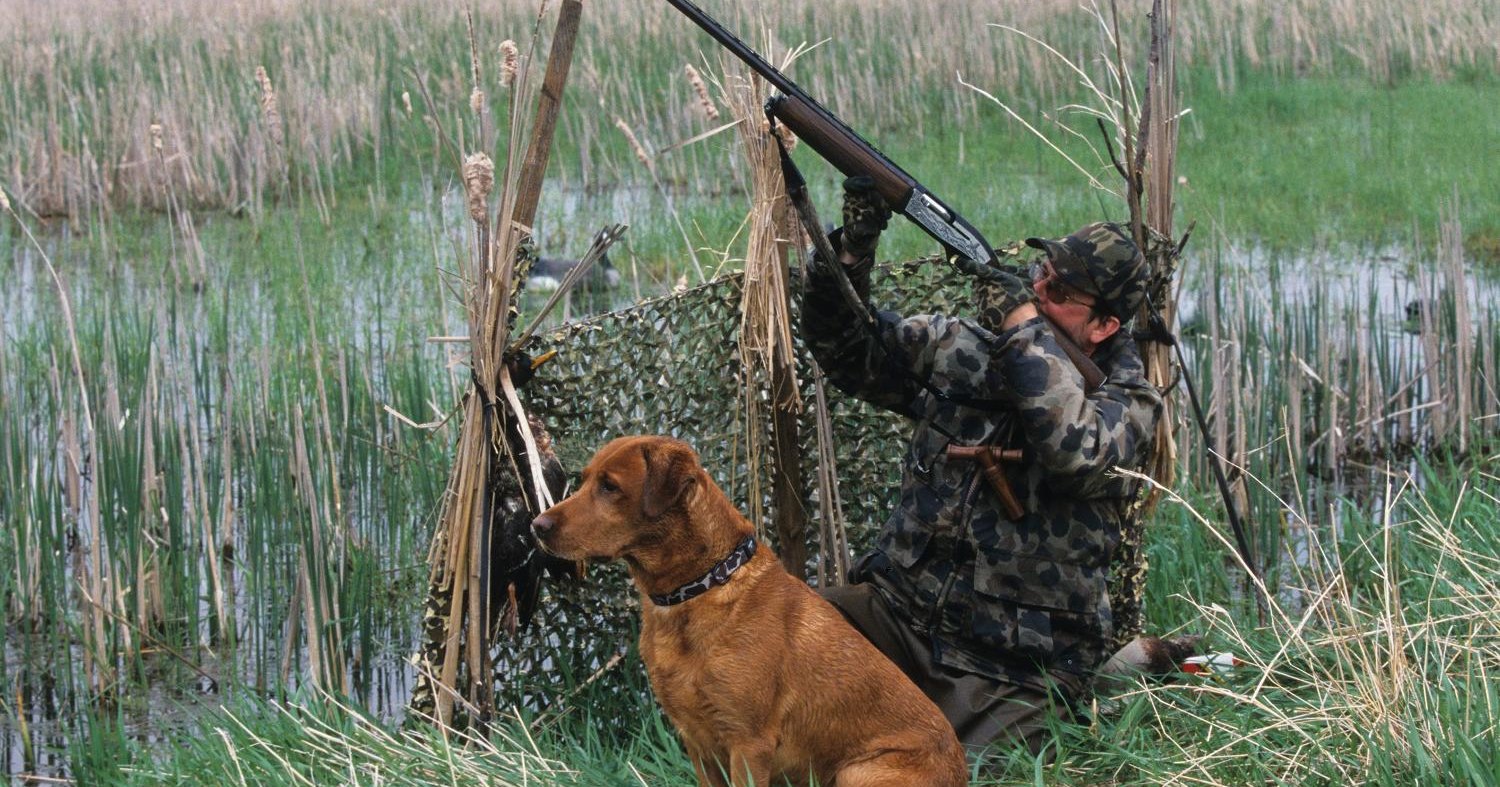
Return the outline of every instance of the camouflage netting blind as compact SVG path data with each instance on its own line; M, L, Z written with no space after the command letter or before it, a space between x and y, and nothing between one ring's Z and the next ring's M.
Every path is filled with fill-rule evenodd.
M693 289L567 326L542 338L533 355L556 349L559 357L545 365L527 391L530 406L551 429L560 459L575 474L601 444L624 434L668 434L686 440L699 452L705 467L743 511L748 511L748 472L741 402L744 384L737 343L741 277L736 273ZM853 544L864 547L889 509L896 488L898 465L909 427L904 420L830 390L841 494ZM876 275L872 297L881 307L899 311L940 310L967 297L967 283L945 266L917 262L887 265ZM813 415L809 408L799 418L805 478L813 479L817 460ZM810 358L798 341L798 375L804 402L814 401ZM762 505L771 512L769 456L754 469L766 494ZM816 492L809 483L808 517L817 517ZM794 315L801 295L793 292ZM816 532L816 521L810 521L809 533ZM809 543L814 556L818 545Z
M749 488L743 417L744 384L738 349L741 278L737 273L673 295L567 325L534 341L527 349L534 357L555 349L559 355L542 367L525 392L528 407L548 425L564 467L575 477L598 446L620 435L669 434L693 444L710 474L743 511L750 511L746 495ZM530 632L504 643L497 663L499 700L531 707L545 706L623 652L635 637L637 602L621 567L593 568L580 588L561 588L554 582ZM857 555L867 548L894 502L910 423L845 396L828 388L840 494L851 550ZM969 280L944 264L921 260L882 266L873 277L872 300L878 307L904 313L963 311L970 300ZM819 509L815 484L817 455L812 368L799 340L798 375L806 408L798 420L807 496L805 504L810 561L819 560ZM755 465L768 521L773 514L769 454ZM802 298L793 292L794 315ZM613 681L622 691L630 681Z

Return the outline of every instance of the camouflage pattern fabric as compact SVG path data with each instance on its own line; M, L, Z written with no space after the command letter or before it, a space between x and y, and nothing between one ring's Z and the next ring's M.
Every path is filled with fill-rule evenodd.
M974 284L975 301L974 314L979 325L992 332L998 332L1008 314L1022 304L1035 301L1036 295L1026 271L1018 267L1006 265L999 269L1000 274L992 281L978 282Z
M872 582L920 635L931 641L937 663L1015 684L1044 689L1053 682L1069 694L1083 691L1089 673L1105 660L1113 632L1107 585L1110 561L1137 485L1107 472L1115 466L1138 468L1145 462L1162 409L1160 394L1147 380L1132 340L1122 331L1097 349L1093 358L1108 377L1102 388L1086 396L1081 377L1040 317L998 334L969 319L935 315L908 317L879 311L873 332L856 323L827 272L814 268L802 308L803 339L836 388L915 421L902 466L899 501L879 532L875 550L859 561L855 579ZM949 444L1025 448L1028 462L1005 467L1011 484L1027 511L1019 522L1007 521L975 462L945 459L944 451ZM870 263L847 269L858 293L868 299Z
M1113 639L1107 650L1115 652L1143 633L1145 589L1149 563L1145 542L1145 505L1148 490L1142 489L1130 506L1121 530L1120 542L1112 558L1110 585L1111 611L1114 623Z
M888 225L892 212L877 190L873 179L867 176L854 176L845 180L844 187L842 238L843 248L860 260L874 254L881 233Z
M780 504L771 493L774 467L766 456L749 462L738 408L748 382L739 363L738 332L743 275L737 271L700 286L561 325L533 339L527 350L533 357L557 350L522 394L530 411L542 417L556 439L556 451L564 467L576 473L600 444L620 434L669 433L692 442L719 483L742 511L763 510L768 521ZM639 602L621 564L591 567L585 582L546 584L537 626L495 639L496 705L541 710L569 701L581 676L597 676L590 696L645 696L647 682L640 663L619 658L638 627ZM829 391L840 510L837 522L846 525L851 554L862 555L875 546L879 529L897 501L901 475L899 458L911 438L911 421L902 415ZM871 299L904 313L935 312L969 314L978 298L979 283L936 258L878 263L870 277ZM818 539L825 524L811 483L799 508L808 514L808 574L833 570L835 548ZM1112 612L1137 603L1143 584L1121 583L1132 572L1118 551L1111 570ZM804 478L814 478L819 468L811 408L799 415ZM800 330L794 332L803 401L813 399L811 357ZM995 249L1014 270L1024 270L1025 258L1037 254L1018 240ZM793 319L800 322L805 288L800 269L791 272ZM768 531L766 544L778 549L777 534ZM819 260L809 259L809 275L822 267Z

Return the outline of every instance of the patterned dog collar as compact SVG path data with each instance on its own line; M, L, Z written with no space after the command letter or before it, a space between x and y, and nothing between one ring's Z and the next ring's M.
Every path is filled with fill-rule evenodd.
M656 606L669 606L681 603L697 597L717 586L726 584L733 573L748 563L755 553L757 546L754 536L748 536L704 576L664 595L650 595L650 599Z

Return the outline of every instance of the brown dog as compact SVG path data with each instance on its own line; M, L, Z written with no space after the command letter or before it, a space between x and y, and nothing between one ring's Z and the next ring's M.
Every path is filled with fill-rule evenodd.
M538 517L531 526L544 550L568 559L624 559L642 596L643 622L639 647L658 700L679 731L701 785L807 784L811 778L824 787L947 787L967 784L965 755L951 727L933 703L829 604L785 571L771 551L753 540L753 528L700 466L696 453L682 441L660 437L625 437L601 447L584 470L579 490Z

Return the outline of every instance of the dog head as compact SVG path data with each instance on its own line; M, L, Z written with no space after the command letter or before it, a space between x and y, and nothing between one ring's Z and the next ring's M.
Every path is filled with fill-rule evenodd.
M624 437L615 439L597 451L583 471L581 484L576 492L535 518L531 530L544 551L569 559L620 559L653 547L682 534L686 511L699 487L707 482L695 451L685 442L665 437Z

